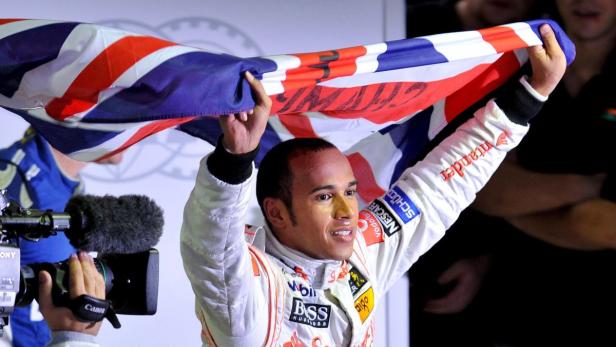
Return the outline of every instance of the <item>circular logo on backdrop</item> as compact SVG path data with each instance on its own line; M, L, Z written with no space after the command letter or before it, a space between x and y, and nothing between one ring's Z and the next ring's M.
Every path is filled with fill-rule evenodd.
M84 171L84 176L89 179L112 182L137 180L153 174L159 174L176 179L187 180L194 180L196 175L200 158L212 148L207 142L175 130L167 130L151 136L132 146L125 152L123 161L117 165L89 165ZM250 57L263 55L262 51L250 37L236 27L216 19L201 17L186 17L172 20L157 26L153 26L145 23L132 20L114 19L100 21L96 24L142 34L159 37L167 40L217 53L224 53L242 57Z

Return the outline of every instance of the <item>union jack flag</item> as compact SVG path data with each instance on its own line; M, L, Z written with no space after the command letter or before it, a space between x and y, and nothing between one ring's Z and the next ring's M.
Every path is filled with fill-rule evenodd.
M541 44L538 27L547 22L552 26L569 62L574 58L574 46L555 22L545 20L517 23L480 30L436 35L319 52L247 58L212 53L157 38L90 24L42 20L0 19L0 106L19 115L29 122L56 148L78 160L96 161L123 150L148 136L174 126L215 144L220 131L213 116L248 110L255 105L242 72L248 70L260 79L273 101L272 116L262 143L263 153L278 142L295 137L322 137L334 143L346 153L358 179L360 199L368 201L383 194L388 187L442 129L461 112L502 84L527 61L525 47Z

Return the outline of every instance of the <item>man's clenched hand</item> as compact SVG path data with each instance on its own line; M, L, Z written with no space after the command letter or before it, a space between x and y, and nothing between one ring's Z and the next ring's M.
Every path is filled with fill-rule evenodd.
M272 103L263 86L248 70L245 75L251 87L253 96L256 103L255 108L249 111L220 116L219 120L223 133L223 144L226 150L233 154L243 154L253 151L258 145L266 127Z
M558 42L552 29L547 23L540 27L540 31L543 39L543 45L533 46L528 48L528 52L533 74L529 81L530 85L539 93L547 97L555 88L564 75L566 68L566 57Z

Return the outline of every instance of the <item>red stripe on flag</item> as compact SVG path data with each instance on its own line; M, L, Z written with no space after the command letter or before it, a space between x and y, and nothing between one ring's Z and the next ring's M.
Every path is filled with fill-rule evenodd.
M359 153L356 152L346 156L348 159L354 174L358 181L358 193L365 202L369 202L379 197L383 196L386 192L378 184L376 180L370 163Z
M293 54L300 59L300 66L286 71L286 78L282 83L285 90L293 90L308 86L337 77L353 75L357 71L356 58L366 55L367 51L364 45L342 49L302 54Z
M116 149L96 159L96 161L100 161L108 158L112 156L125 150L136 143L149 136L169 128L188 122L195 119L197 117L188 117L186 118L178 118L161 120L152 122L145 126L141 128L126 141L126 142Z
M515 49L527 47L529 45L520 38L517 34L514 29L509 27L499 26L490 28L478 30L478 31L482 36L483 40L491 44L498 53L507 52Z
M0 19L0 25L6 24L19 21L24 21L24 19Z
M427 82L392 82L369 85L359 87L339 88L316 86L288 91L273 97L272 114L292 114L313 111L318 111L335 118L346 119L363 118L377 124L382 124L387 122L398 121L430 106L436 102L454 93L460 88L482 74L492 64L481 64L450 78Z
M88 110L98 102L99 93L110 86L122 74L137 62L146 56L162 48L175 45L175 43L151 37L142 37L130 36L121 39L114 43L99 54L77 77L62 97L54 99L47 105L46 110L49 115L58 120L63 120L77 113Z
M510 77L518 71L520 64L513 52L509 52L504 54L484 72L465 86L448 97L445 102L445 117L448 123L467 108L503 84Z
M296 138L317 138L319 137L314 130L311 123L309 118L303 114L282 114L278 116L281 122L290 133L292 135Z

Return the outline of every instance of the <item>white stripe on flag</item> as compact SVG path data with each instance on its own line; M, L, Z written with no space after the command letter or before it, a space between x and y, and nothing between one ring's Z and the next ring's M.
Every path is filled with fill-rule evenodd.
M152 122L146 122L141 126L135 127L131 129L125 131L103 143L97 146L74 152L68 154L71 158L76 160L83 161L94 161L111 152L119 148L129 140L134 134L140 130L142 126L145 126Z
M318 84L323 86L339 88L358 87L377 83L398 82L429 82L453 77L474 67L481 64L491 64L499 58L501 54L492 54L492 55L459 61L453 61L445 63L386 71L341 77L326 81Z
M496 51L492 45L485 41L483 39L482 35L477 31L466 31L447 34L424 36L423 38L432 42L436 50L445 56L448 61L454 61L496 54Z
M121 123L95 123L73 122L64 122L56 120L47 114L45 108L36 108L27 111L28 115L43 121L54 124L63 126L67 128L75 128L87 130L108 131L121 132L137 127L142 127L150 123L150 121L145 122Z
M390 125L395 124L402 123L411 118L413 115L406 116L396 122L388 122L380 124L375 123L363 118L346 119L331 117L320 112L304 112L303 114L310 123L314 132L320 137L330 142L343 152L355 145L364 138L369 136ZM270 117L269 122L270 125L278 135L282 142L295 137L280 120L277 115Z
M517 22L519 23L515 23L503 25L501 26L506 27L513 29L519 38L525 42L529 46L539 45L543 43L542 42L532 29L530 25L522 22Z
M356 61L357 69L355 74L371 73L377 70L379 65L378 60L379 55L387 51L387 45L384 43L380 43L378 44L367 45L363 47L365 47L367 51L366 55L357 58Z
M110 45L128 34L112 29L101 31L95 26L88 24L83 24L77 26L66 39L57 58L25 73L20 84L19 88L10 100L0 96L0 103L7 106L22 109L41 107L45 107L50 100L57 97L62 97L73 82L88 64Z
M361 154L369 163L377 184L386 192L388 188L397 163L402 156L401 152L395 145L391 138L388 134L384 135L377 132L358 143L344 153L348 155L356 152Z
M62 22L47 20L21 20L19 21L13 22L1 25L0 35L0 39L7 37L20 32L46 25L51 24L58 23Z
M122 74L119 77L112 85L114 86L100 92L97 103L87 110L69 117L64 121L71 122L80 121L89 112L99 104L126 88L130 87L141 78L158 66L170 59L188 53L202 51L196 48L176 45L172 46L164 47L146 56L134 64Z
M284 92L284 88L281 82L286 80L286 71L290 69L296 68L301 65L301 61L298 57L291 55L277 55L275 56L268 56L263 58L271 60L277 65L277 69L275 71L264 73L261 81L267 94L272 95L280 94Z
M387 126L394 123L390 122L383 124L376 124L362 118L352 119L344 119L329 117L319 112L306 112L305 114L308 118L316 134L334 144L339 150L344 151L351 147L362 139Z
M277 115L273 115L269 117L268 123L273 129L276 133L280 139L282 141L284 141L294 138L294 137L281 122L278 116Z
M430 117L430 124L428 133L428 137L431 141L448 123L445 116L445 99L442 99L433 105L433 109L432 113Z

